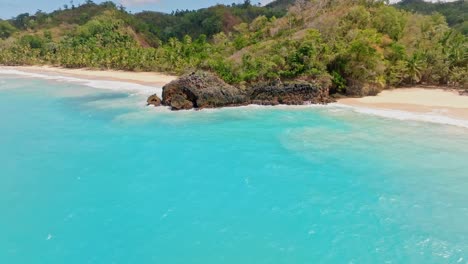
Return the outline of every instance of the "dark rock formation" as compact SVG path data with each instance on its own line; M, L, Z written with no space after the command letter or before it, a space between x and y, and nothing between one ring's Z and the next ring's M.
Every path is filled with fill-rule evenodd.
M162 103L160 98L155 94L153 95L151 95L147 100L147 104L149 105L160 106L161 104Z
M239 89L233 86L227 84L222 80L210 73L202 72L195 72L188 75L185 75L163 87L163 98L162 103L165 105L170 106L172 110L180 110L196 108L211 108L228 106L245 105L248 101L244 93Z
M281 104L292 105L315 104L325 104L335 101L329 97L329 89L325 87L320 87L319 85L307 82L302 82L284 83L278 82L265 85L259 85L251 89L250 96L251 103L263 105L276 105Z
M228 84L213 74L199 71L181 77L163 87L162 104L171 107L172 110L178 110L210 108L229 106L237 106L249 104L272 105L284 104L291 105L316 104L326 104L334 101L329 95L329 90L328 85L317 84L305 81L300 81L288 83L282 83L279 81L267 84L258 85L248 89L248 92L244 92L240 89ZM158 105L161 103L156 96L151 96L148 100L148 104Z

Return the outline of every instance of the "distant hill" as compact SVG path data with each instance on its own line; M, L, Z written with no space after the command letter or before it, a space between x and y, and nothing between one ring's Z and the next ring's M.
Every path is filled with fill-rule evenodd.
M464 34L468 36L468 1L464 0L460 0L451 2L428 2L421 0L404 0L394 5L397 7L405 10L419 13L428 15L437 12L445 16L448 24L452 27L455 28Z
M147 11L135 14L135 19L140 21L146 24L146 30L151 34L163 41L167 41L170 37L176 37L180 39L186 35L196 38L201 35L205 35L209 38L215 34L221 32L227 33L233 31L235 26L241 23L249 23L259 16L266 16L267 18L284 16L286 10L251 5L249 0L242 4L222 5L216 5L211 7L198 10L177 10L171 14L167 14L158 12Z
M267 7L280 10L282 9L285 10L296 2L296 0L276 0L266 5L266 7Z
M118 6L110 1L97 4L92 1L88 0L83 4L78 6L68 6L50 13L46 13L39 10L34 14L24 13L9 20L9 25L5 22L0 22L0 30L11 32L10 25L14 26L18 32L34 32L41 33L46 30L51 32L53 38L60 37L68 33L74 28L85 24L97 17L111 13L113 17L123 20L126 26L136 34L140 43L147 43L146 45L155 46L174 37L181 39L186 35L197 38L202 34L210 38L215 34L221 32L227 33L233 31L235 26L241 23L249 23L259 16L274 17L280 17L287 13L285 9L256 6L247 1L242 4L219 5L197 10L177 10L169 14L160 12L148 11L132 14L126 12L124 7ZM11 34L4 32L5 36Z
M48 13L39 10L34 14L24 13L18 15L9 21L19 30L32 30L56 27L63 24L74 25L72 24L80 25L84 24L93 18L104 13L105 11L112 10L117 10L117 6L112 2L105 2L101 4L96 4L89 0L87 3L77 6L70 6L65 9L61 9Z

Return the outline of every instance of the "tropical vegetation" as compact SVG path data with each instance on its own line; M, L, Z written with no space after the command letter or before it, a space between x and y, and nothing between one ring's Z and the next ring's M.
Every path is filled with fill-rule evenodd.
M329 86L332 92L354 95L374 94L386 87L425 83L429 84L463 86L468 83L468 46L467 37L457 29L450 28L444 15L437 13L425 15L401 9L379 0L280 0L264 7L252 5L249 1L228 6L220 5L196 11L177 11L172 14L144 12L133 15L111 2L96 4L89 0L78 6L67 6L50 14L39 11L35 15L23 14L7 21L0 21L0 65L26 65L45 64L73 68L90 68L179 73L200 69L215 72L226 81L241 88L260 82L300 79Z
M439 13L445 16L447 21L448 25L463 33L464 35L468 35L468 1L462 1L464 0L441 2L442 1L434 2L428 2L421 0L404 0L397 3L395 7L409 11L410 11L428 15L435 13Z

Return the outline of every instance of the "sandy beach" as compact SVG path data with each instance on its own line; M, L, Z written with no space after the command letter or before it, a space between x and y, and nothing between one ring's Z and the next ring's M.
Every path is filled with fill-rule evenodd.
M59 75L64 76L98 80L119 81L130 82L144 85L155 86L162 86L176 79L177 76L154 72L131 72L125 71L103 70L104 71L85 69L71 69L46 66L0 66L0 69L15 70L31 73L38 73Z
M468 96L462 96L456 91L450 89L432 88L403 88L390 90L386 90L376 96L372 96L360 98L352 98L340 99L337 103L349 106L358 107L362 107L376 109L395 110L411 112L432 114L444 116L457 119L468 120Z

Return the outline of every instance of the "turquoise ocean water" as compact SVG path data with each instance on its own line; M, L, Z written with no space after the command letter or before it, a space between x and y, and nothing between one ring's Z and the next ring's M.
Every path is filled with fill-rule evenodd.
M363 114L342 107L249 107L217 110L177 112L145 107L143 94L97 89L71 82L0 75L0 264L164 263L468 263L468 128L424 122L398 120Z

